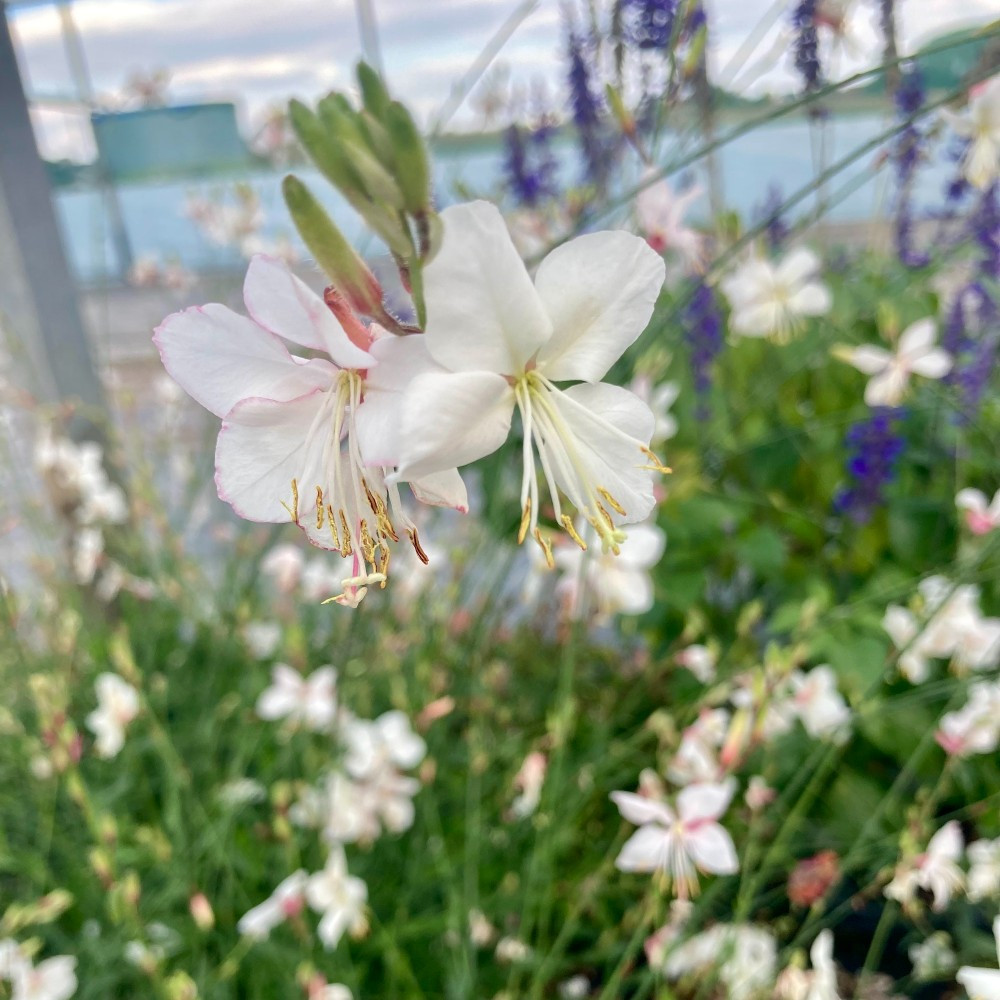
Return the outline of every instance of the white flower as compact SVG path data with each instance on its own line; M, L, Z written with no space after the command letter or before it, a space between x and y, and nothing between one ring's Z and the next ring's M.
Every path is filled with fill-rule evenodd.
M653 583L649 570L660 561L666 544L666 535L654 522L632 525L627 537L619 542L617 551L589 546L586 551L573 547L563 546L555 553L555 561L562 573L556 590L566 602L570 617L575 619L593 609L600 621L615 614L636 615L645 613L653 607L654 599ZM583 596L592 594L595 607L589 610ZM589 530L579 530L580 537L587 539Z
M322 915L318 929L319 936L327 948L335 948L345 931L354 934L363 933L367 925L363 914L367 898L367 887L364 881L348 873L345 853L340 845L334 845L330 850L326 864L322 871L309 876L306 887L306 897L310 906Z
M497 943L494 954L498 962L509 964L514 964L526 961L531 957L532 950L527 944L513 937L503 937Z
M676 812L665 803L631 793L615 792L610 795L626 820L640 827L623 846L615 862L621 871L659 872L675 886L677 894L683 898L698 893L697 870L722 875L735 873L739 868L735 847L729 833L717 822L728 807L735 790L735 780L729 779L723 783L690 785L677 795Z
M22 955L19 961L15 960L11 965L9 978L12 986L11 1000L67 1000L76 993L78 983L75 971L77 958L69 956L59 956L46 959L34 967L28 958Z
M940 380L952 369L952 356L936 345L936 325L933 319L925 318L910 325L900 336L894 352L872 345L864 345L839 352L841 358L863 373L872 376L866 388L864 399L869 406L898 406L904 397L912 374Z
M74 537L72 559L74 575L78 583L85 585L93 581L104 552L104 534L99 528L85 527L77 531Z
M261 572L273 579L276 587L282 593L289 593L295 589L301 577L305 560L302 550L297 546L290 544L281 544L270 549L261 562L260 567Z
M967 853L970 866L968 877L967 895L971 902L980 902L1000 897L1000 838L992 840L978 840L968 846Z
M955 968L956 957L947 934L943 932L935 932L923 941L910 947L908 954L913 965L914 976L919 980L932 980L948 974Z
M693 229L684 225L684 216L692 203L700 198L703 192L699 186L692 186L678 196L664 178L645 186L636 197L635 204L638 228L652 249L659 254L674 252L678 254L689 269L700 271L704 268L706 255L706 240L704 235ZM644 173L644 180L652 174L652 169Z
M777 961L777 947L774 937L766 930L745 924L718 924L689 939L671 952L664 963L663 968L666 975L675 980L692 974L700 976L716 972L727 990L728 1000L751 1000L762 995L774 983Z
M927 621L920 641L927 654L934 657L951 657L966 633L975 627L980 618L978 588L972 585L954 585L943 576L933 576L922 580L918 587L924 602Z
M240 778L228 782L220 787L217 794L222 803L233 808L248 804L262 802L266 797L266 789L260 782L249 778Z
M780 343L787 341L799 325L803 317L824 315L831 308L832 298L828 288L816 279L821 264L816 254L804 247L791 251L781 262L774 264L761 258L754 258L745 263L737 272L722 280L719 285L731 304L730 327L734 333L750 337L771 337Z
M373 721L350 719L345 726L344 737L346 747L345 768L354 778L363 779L376 774L387 766L394 766L404 769L411 769L423 760L426 753L426 745L423 739L413 731L408 718L403 712L395 710L385 713Z
M995 77L989 81L970 99L965 115L946 114L957 135L969 140L969 146L962 163L963 176L977 189L984 190L1000 177L1000 77Z
M791 707L811 736L818 739L829 737L835 739L843 738L851 717L851 711L837 689L835 672L827 665L820 665L805 673L794 671L788 679L792 694Z
M703 684L709 684L715 679L717 658L715 652L708 647L698 644L693 644L680 651L675 658L676 662L687 669Z
M655 385L647 375L636 375L628 388L644 402L648 405L654 417L654 427L650 445L655 446L672 438L676 435L678 428L677 420L669 411L680 394L680 385L675 382L666 382Z
M724 709L703 709L695 723L685 729L677 752L668 765L666 774L670 781L679 786L718 781L723 773L718 758L718 751L725 739L730 723L730 714Z
M961 710L944 715L935 739L947 753L958 756L993 753L1000 745L1000 683L978 682L970 686L968 702Z
M267 659L274 655L280 643L282 635L281 627L277 622L253 621L247 623L243 629L243 636L253 656L258 659Z
M342 313L343 325L329 305L277 260L256 255L249 264L243 294L250 319L214 303L171 315L157 328L154 339L166 369L192 397L223 420L216 451L216 482L220 496L244 519L262 522L295 522L314 544L354 559L349 579L386 573L390 543L398 540L393 517L420 552L415 526L402 511L398 487L384 484L385 471L396 463L398 411L402 387L414 374L432 367L421 336L391 337L375 325L367 329L351 314ZM424 502L467 508L464 485L454 469L440 468L437 475L412 487ZM327 356L307 359L290 354L282 339Z
M99 675L95 684L98 707L87 716L86 725L96 736L95 750L100 757L109 758L116 756L124 745L125 729L139 712L139 692L117 675L105 672Z
M337 593L343 575L325 556L316 556L305 565L301 575L302 596L308 601L315 602L324 600Z
M336 670L330 666L321 667L306 678L288 665L279 663L274 666L272 672L272 683L258 698L256 709L258 716L266 720L288 719L294 725L301 725L313 731L329 731L332 727L337 713L336 684Z
M514 786L520 790L511 805L510 814L517 819L522 819L533 814L538 806L547 768L547 757L539 751L533 751L526 756L514 780Z
M238 932L247 937L258 940L267 938L271 930L286 920L299 914L303 908L308 877L305 871L298 870L281 882L268 899L254 907L241 917L237 925Z
M971 1000L1000 1000L1000 970L976 968L966 966L959 969L956 977L958 982L965 988ZM997 944L998 964L1000 964L1000 915L994 920L993 931Z
M354 1000L351 990L346 986L342 984L326 984L321 990L317 1000Z
M963 888L966 878L957 863L962 856L964 841L959 823L953 820L945 824L931 839L925 852L898 865L893 879L885 889L885 895L905 905L916 900L916 889L924 889L932 895L932 906L935 911L944 911L954 894Z
M929 675L930 667L927 653L922 642L923 632L915 616L906 608L891 604L886 610L882 622L883 627L896 647L901 651L898 662L899 671L909 681L914 684L923 683Z
M663 467L648 448L654 425L649 408L628 391L599 381L646 326L663 282L664 262L639 238L621 231L586 234L558 247L542 261L533 284L495 207L484 202L449 207L441 215L444 231L442 246L424 273L428 320L424 339L436 370L427 370L408 383L403 408L400 476L424 475L467 464L496 451L508 437L515 408L520 411L523 428L522 518L519 541L531 534L548 553L549 543L538 527L540 507L536 454L557 519L573 537L577 534L559 496L565 496L597 531L604 547L617 550L624 536L618 525L642 520L654 506L651 472ZM580 382L567 389L556 388L556 381Z
M995 493L992 500L988 502L985 494L976 489L966 488L959 491L955 498L957 508L964 511L967 525L974 535L985 535L1000 527L1000 489Z
M837 979L836 966L833 960L833 950L834 940L832 932L828 929L819 933L810 950L810 958L812 966L812 975L810 988L805 1000L841 1000L837 987Z
M584 1000L590 994L590 982L586 976L582 975L576 975L560 983L558 989L558 993L561 1000Z

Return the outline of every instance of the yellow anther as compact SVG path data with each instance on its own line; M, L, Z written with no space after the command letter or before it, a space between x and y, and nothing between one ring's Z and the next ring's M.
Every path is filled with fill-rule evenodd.
M363 518L360 522L359 540L361 545L362 553L366 561L370 563L374 566L375 562L375 544L370 534L367 523Z
M535 527L533 536L543 551L546 563L549 569L555 569L555 563L550 542L543 536L539 528Z
M610 513L598 502L596 506L606 524L607 528L613 528L614 526Z
M331 538L334 550L340 551L341 547L341 541L337 530L336 519L331 505L327 504L325 507L327 522L330 530Z
M324 500L322 487L317 485L316 488L316 525L317 531L323 527L325 510L324 505Z
M280 501L282 505L289 514L295 524L299 524L299 501L297 481L294 477L291 481L292 503L291 507L283 501Z
M571 538L584 552L588 549L586 543L576 530L572 519L569 515L563 514L560 521Z
M608 504L619 514L625 516L627 512L608 490L602 487L598 487L598 491Z
M649 459L651 464L643 467L662 474L668 474L672 473L672 469L664 465L657 455L649 448L644 446L640 446L641 451Z
M343 534L343 546L340 551L343 556L347 557L353 555L353 549L351 543L351 535L345 511L342 508L339 512L339 516Z
M529 496L526 500L522 515L517 539L518 544L522 544L526 536L531 518L531 497Z

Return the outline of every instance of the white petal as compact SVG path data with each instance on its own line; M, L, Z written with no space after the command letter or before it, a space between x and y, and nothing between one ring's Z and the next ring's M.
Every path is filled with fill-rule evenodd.
M909 358L915 358L919 357L928 351L934 343L936 338L936 322L931 318L925 318L910 325L900 336L897 351L899 355Z
M679 793L677 800L678 811L682 820L686 822L709 819L714 820L722 816L728 807L735 791L735 782L731 779L721 783L703 783L688 786Z
M792 294L789 300L789 309L796 314L806 316L819 316L828 313L832 306L832 295L828 287L816 282L811 282L804 285Z
M684 844L686 849L699 868L710 873L722 875L736 873L740 868L734 844L728 832L719 823L707 823L700 826L695 830L685 835Z
M655 825L649 825L638 828L623 846L615 862L616 867L621 871L632 872L653 872L660 866L665 858L671 835L667 830Z
M650 823L658 823L669 827L674 821L674 815L670 807L663 802L633 793L618 791L611 793L610 797L617 806L622 816L630 822L639 825Z
M781 307L776 301L769 299L756 302L744 303L734 303L730 317L730 328L733 332L749 337L765 337L779 329L783 321L783 312Z
M955 500L956 506L960 509L968 510L976 513L983 514L987 514L987 505L986 496L979 490L972 488L966 488L959 491L956 495Z
M920 357L911 361L910 366L913 372L926 378L940 379L952 369L952 359L949 353L941 349L931 349Z
M514 406L513 390L502 376L486 372L467 372L458 374L424 374L413 380L404 397L398 479L405 480L466 465L494 451L507 439Z
M647 467L649 458L614 430L648 446L655 421L649 407L628 390L604 383L592 384L583 383L565 390L552 392L548 395L577 442L578 456L590 483L608 490L627 513L623 516L611 512L616 522L631 523L643 520L655 505L652 473ZM582 512L590 507L589 498L580 495L575 479L571 479L558 467L553 471L559 487Z
M804 283L819 272L821 264L818 255L808 248L801 247L793 250L779 262L776 268L777 279L783 284L790 285L796 285Z
M325 302L281 262L265 255L256 255L251 260L244 282L244 300L250 315L261 326L288 340L305 347L326 352L340 368L367 369L372 363L372 358L365 350L353 343Z
M864 398L866 404L872 407L883 406L896 406L902 400L907 384L907 377L899 368L892 367L871 379L866 387Z
M935 858L946 858L953 861L958 861L962 854L964 846L964 841L960 824L953 820L945 824L931 839L928 845L927 853Z
M885 370L892 361L893 355L885 349L871 345L862 345L851 350L844 355L844 360L864 374L875 375Z
M457 469L450 469L437 473L428 474L409 481L410 488L417 500L427 505L454 509L462 513L467 513L469 509L468 495L464 481Z
M318 390L285 403L262 399L248 399L236 405L223 423L216 447L216 482L220 498L231 504L238 515L249 520L265 522L283 522L292 519L283 504L292 505L291 481L296 479L300 498L300 519L308 521L308 512L315 509L315 486L325 481L320 477L321 460L328 434L315 434L308 449L306 440L307 434L324 402L326 394Z
M519 374L549 336L552 326L497 208L483 200L450 207L440 214L444 229L442 246L424 272L425 295L427 310L427 346L434 360L453 372L483 371L509 375Z
M219 304L209 304L169 315L156 330L153 338L166 370L191 396L207 409L221 417L226 415L236 403L249 397L288 400L330 383L335 369L326 361L312 361L302 364L293 359L279 338L252 321Z
M538 367L549 379L597 382L644 330L651 316L665 276L665 262L641 238L622 231L608 231L581 236L553 250L541 263L534 283L552 324L553 334L538 352Z
M993 970L968 967L961 967L956 976L957 981L965 988L970 1000L1000 1000L1000 970Z

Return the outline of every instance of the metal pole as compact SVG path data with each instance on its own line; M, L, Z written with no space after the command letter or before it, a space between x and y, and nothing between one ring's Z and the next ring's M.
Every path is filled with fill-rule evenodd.
M27 345L43 382L38 391L49 399L76 398L103 413L103 394L89 351L87 336L78 311L76 289L68 267L52 201L47 174L37 150L4 2L0 0L0 195L0 308L11 325L12 332Z

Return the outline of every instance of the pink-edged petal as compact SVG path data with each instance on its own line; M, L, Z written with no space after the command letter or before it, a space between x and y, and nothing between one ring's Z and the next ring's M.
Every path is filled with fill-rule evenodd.
M315 485L321 483L322 458L328 435L321 433L314 434L307 447L307 435L325 401L326 393L317 390L304 396L285 402L257 398L244 400L237 404L224 420L216 447L216 482L220 498L232 505L238 515L249 520L263 522L281 522L292 520L284 504L293 507L291 483L295 480L299 490L299 520L307 519L310 511L315 512Z
M682 820L686 823L699 820L716 820L723 815L728 808L735 791L735 783L732 778L720 783L703 783L691 785L681 791L677 799L678 812Z
M864 374L875 375L885 370L892 361L893 355L885 349L871 345L861 345L844 354L843 358L851 365Z
M534 284L552 323L552 334L538 351L537 366L549 379L597 382L646 328L664 281L665 264L643 239L619 230L582 235L555 249L541 262Z
M434 360L453 372L484 371L507 375L518 375L549 336L552 326L497 208L482 200L450 207L442 212L443 234L442 246L424 272L425 297L427 309L426 344Z
M945 376L952 368L952 358L950 354L942 349L935 348L928 351L920 357L910 362L911 369L915 374L934 379L939 379Z
M961 509L984 515L987 513L987 503L985 494L978 490L973 488L964 488L957 493L955 499L956 506Z
M402 413L400 450L397 480L404 481L463 466L495 451L508 437L514 406L514 391L502 376L486 372L465 372L456 374L423 374L412 381L405 395Z
M366 369L373 363L370 355L352 342L326 303L279 260L260 254L252 258L244 281L244 300L250 316L264 328L298 345L326 352L340 368Z
M458 469L450 469L442 472L425 475L417 479L408 481L410 488L417 500L426 505L451 508L466 514L469 508L467 489Z
M223 417L241 400L252 397L285 400L296 398L315 388L328 386L336 370L326 361L301 362L290 355L280 339L254 322L218 303L187 309L169 316L156 328L153 338L167 372L199 403L218 416Z
M653 474L648 467L650 459L640 449L640 444L648 446L656 421L649 407L628 390L604 383L592 384L585 383L550 393L548 397L573 436L578 461L586 472L589 483L607 489L625 510L625 516L612 511L616 523L632 523L643 520L655 505ZM577 478L559 463L553 470L558 486L581 511L591 508L588 498L580 495Z
M645 825L636 830L623 846L615 862L617 869L627 872L652 872L663 866L667 856L671 838L670 832L657 825Z
M623 818L632 823L639 825L654 823L669 827L674 821L674 813L666 803L633 793L616 791L609 796L618 808Z
M733 874L739 870L739 861L732 838L726 830L717 823L709 822L686 834L684 838L685 847L695 864L704 871L720 875Z
M937 328L935 320L929 317L915 322L904 330L899 339L897 353L902 357L909 359L919 358L931 349L936 339Z

